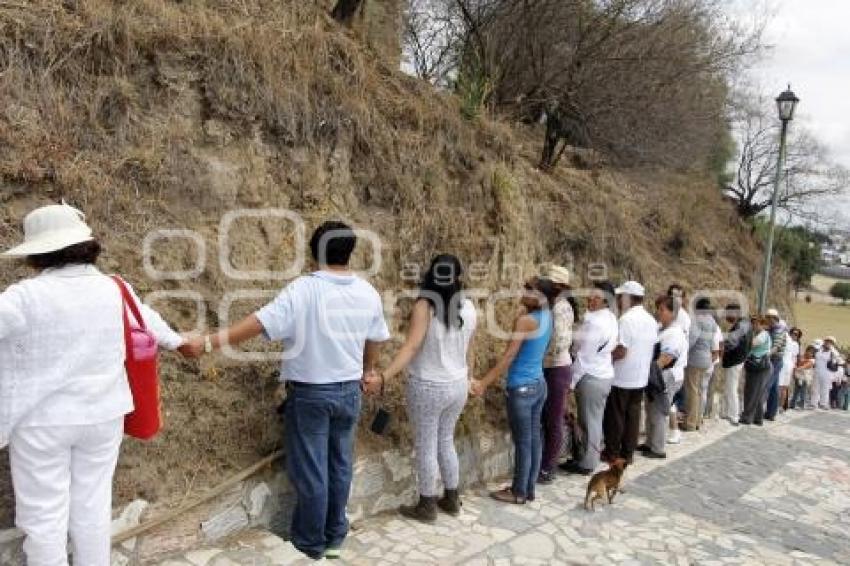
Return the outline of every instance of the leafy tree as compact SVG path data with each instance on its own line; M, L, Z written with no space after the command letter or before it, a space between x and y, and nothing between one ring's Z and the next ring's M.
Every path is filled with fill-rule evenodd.
M842 299L842 304L846 304L849 299L850 301L850 282L835 282L830 289L830 295L835 298Z
M811 231L803 226L795 226L789 227L777 226L774 241L774 254L787 265L792 274L792 284L796 290L809 285L813 276L820 266L821 258L820 234ZM766 242L769 224L763 219L758 217L755 221L755 231Z

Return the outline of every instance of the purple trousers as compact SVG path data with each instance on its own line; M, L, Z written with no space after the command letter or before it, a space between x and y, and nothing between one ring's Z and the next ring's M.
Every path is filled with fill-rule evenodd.
M571 366L563 366L552 368L544 368L544 377L547 384L548 394L543 408L542 421L544 436L541 470L546 471L553 471L557 465L564 438L565 400L571 381Z

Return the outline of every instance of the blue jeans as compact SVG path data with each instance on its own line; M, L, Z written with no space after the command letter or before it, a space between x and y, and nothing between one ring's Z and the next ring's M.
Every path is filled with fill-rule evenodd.
M285 432L287 468L289 479L296 492L296 503L291 526L291 541L297 549L313 558L319 558L327 548L340 546L348 533L346 510L353 473L353 453L355 430L361 407L361 393L359 380L332 384L291 384L285 410Z
M850 408L850 384L846 383L842 383L839 390L838 395L838 402L837 407L846 411Z
M536 481L541 467L542 451L542 413L547 394L546 381L542 378L536 382L507 390L507 410L515 453L515 459L512 489L514 495L527 498L534 498Z
M807 407L807 389L808 387L804 381L795 380L795 387L793 396L790 403L790 406L793 410L799 406L801 409Z
M770 378L767 401L766 409L764 414L764 418L769 419L775 418L779 407L779 377L783 367L784 360L780 358L777 360L772 360L772 372Z

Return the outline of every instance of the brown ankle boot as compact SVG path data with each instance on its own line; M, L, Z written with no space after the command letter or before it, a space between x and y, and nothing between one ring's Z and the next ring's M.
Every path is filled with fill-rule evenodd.
M400 514L408 518L428 523L436 522L437 516L437 498L420 496L418 504L409 506L401 506L399 510Z
M438 507L445 512L453 516L458 516L460 513L462 503L459 497L459 493L457 489L446 489L443 497L437 503Z

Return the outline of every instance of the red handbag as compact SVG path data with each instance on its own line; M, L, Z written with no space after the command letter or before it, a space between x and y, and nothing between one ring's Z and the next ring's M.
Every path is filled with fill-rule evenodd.
M124 337L126 352L125 366L134 404L134 411L125 416L124 431L128 436L143 440L149 440L156 436L162 427L161 399L158 369L158 346L155 336L147 329L139 308L135 300L124 281L119 276L111 276L119 288L122 296ZM133 314L136 324L131 324L128 311Z

